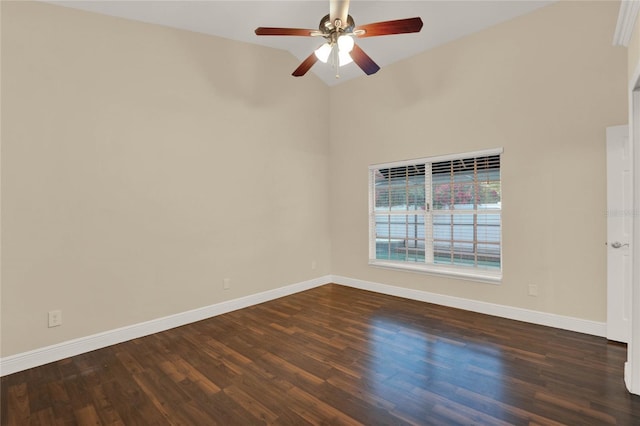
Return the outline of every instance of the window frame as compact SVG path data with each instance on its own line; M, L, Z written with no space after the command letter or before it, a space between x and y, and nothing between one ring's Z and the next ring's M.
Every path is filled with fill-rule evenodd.
M429 157L370 165L368 169L369 219L369 228L368 232L369 246L368 265L376 267L422 273L433 275L497 284L502 282L503 260L502 214L503 210L502 196L500 202L499 216L500 230L499 236L500 264L500 269L486 269L479 267L448 264L433 264L433 243L429 244L428 239L433 240L433 218L438 215L437 209L434 213L432 195L433 187L431 167L433 163L500 155L500 184L502 188L502 173L503 147L486 150ZM424 165L425 172L429 171L429 176L425 176L425 202L428 206L423 213L424 217L425 249L425 262L401 260L376 259L376 216L382 215L380 211L376 212L376 191L375 170L393 168ZM403 210L395 213L387 212L383 213L391 216L414 215L413 210Z

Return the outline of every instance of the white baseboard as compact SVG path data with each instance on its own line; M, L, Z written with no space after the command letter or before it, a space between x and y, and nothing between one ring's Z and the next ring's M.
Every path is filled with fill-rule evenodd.
M603 337L606 335L606 323L597 322L519 308L411 289L339 276L326 275L322 277L235 299L161 318L80 338L6 357L0 359L0 376L3 376L130 340L184 325L317 287L329 283L333 283L389 295L452 307L485 314L547 326Z
M0 377L98 349L137 338L160 332L219 315L289 295L323 285L331 282L331 276L325 276L314 279L247 296L184 312L92 335L6 357L0 359Z
M439 294L378 283L338 276L332 276L330 280L334 283L384 294L446 306L484 314L567 330L603 337L606 337L606 323L587 320L509 306Z

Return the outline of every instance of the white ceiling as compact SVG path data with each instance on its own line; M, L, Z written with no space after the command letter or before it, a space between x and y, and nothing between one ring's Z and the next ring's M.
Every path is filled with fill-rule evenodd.
M259 0L209 1L177 0L172 1L144 0L127 1L83 0L62 1L46 0L51 3L73 8L191 31L287 50L301 61L322 43L322 39L306 37L255 36L254 29L260 26L305 28L316 29L321 19L329 10L329 1L308 0L284 1ZM421 33L366 38L356 41L383 70L385 66L445 43L527 13L553 2L538 0L459 1L391 0L351 0L349 12L357 25L388 20L420 16L424 23ZM335 79L335 73L329 65L318 62L311 70L330 86L357 77L367 78L363 72L353 63L340 68L340 80Z

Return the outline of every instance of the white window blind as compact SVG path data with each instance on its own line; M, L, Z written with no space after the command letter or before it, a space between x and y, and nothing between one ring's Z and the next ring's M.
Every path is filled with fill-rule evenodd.
M370 166L369 260L372 265L401 268L494 281L501 278L501 183L500 164L502 149L457 155L414 160Z

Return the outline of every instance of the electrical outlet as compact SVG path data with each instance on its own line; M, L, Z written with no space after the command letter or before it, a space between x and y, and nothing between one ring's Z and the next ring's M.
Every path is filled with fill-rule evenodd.
M223 289L226 290L230 289L230 279L228 278L224 278L223 281Z
M536 284L529 284L529 296L537 296L538 294L538 288Z
M317 268L317 264L316 260L313 260L311 263L311 269L314 270Z
M62 325L62 315L61 310L56 310L52 311L49 311L48 314L48 328L60 326Z

